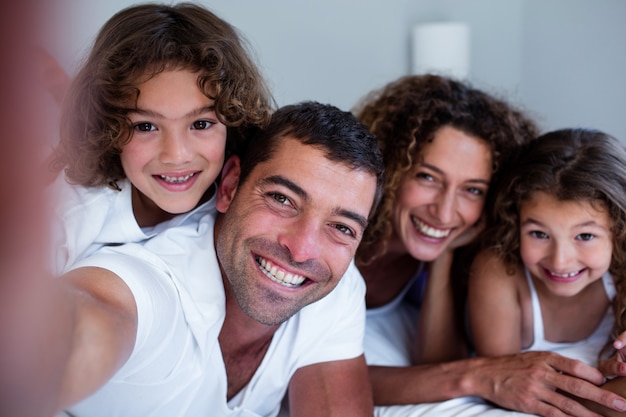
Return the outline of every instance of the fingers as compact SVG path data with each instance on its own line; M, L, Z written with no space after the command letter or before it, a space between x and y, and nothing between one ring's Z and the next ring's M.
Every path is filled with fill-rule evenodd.
M551 374L549 378L556 388L568 395L591 401L613 410L620 411L626 411L626 400L622 397L614 393L596 386L584 380L564 374ZM552 398L554 405L569 414L584 416L591 415L595 416L597 414L590 412L575 401L563 396L559 396L562 398Z
M580 404L574 397L589 401L617 411L626 411L626 400L621 396L613 392L597 387L604 382L604 374L597 369L578 361L555 354L548 354L542 358L555 372L546 372L542 379L546 385L553 387L557 392L543 394L541 400L553 405L569 415L578 416L598 416L587 408Z
M542 403L540 404L535 412L536 413L542 416L565 416L588 417L600 417L600 415L588 409L577 400L564 395L556 391L548 391Z
M626 332L622 332L614 341L613 346L617 351L621 353L621 357L622 359L626 358Z
M615 355L610 358L605 360L601 360L598 367L600 371L604 374L606 378L613 378L619 376L626 376L626 364Z
M557 354L551 354L546 357L546 362L559 373L570 375L577 378L571 378L571 380L580 380L581 383L587 381L592 384L596 385L601 385L604 381L604 374L599 370L580 361L564 357ZM563 389L566 387L556 386L559 388Z

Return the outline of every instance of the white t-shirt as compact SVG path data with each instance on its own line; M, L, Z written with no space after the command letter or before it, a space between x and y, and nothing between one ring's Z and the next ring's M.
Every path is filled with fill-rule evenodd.
M104 186L90 187L69 184L62 173L50 187L48 191L54 204L52 224L52 274L60 275L69 270L74 263L89 256L104 246L143 241L154 236L161 231L184 221L185 215L179 216L151 228L140 228L133 213L131 196L132 186L127 179L118 181L121 192ZM213 198L202 205L214 204Z
M261 364L248 385L228 405L226 399L227 381L218 339L225 313L223 284L213 244L213 229L216 213L215 207L205 207L188 217L184 225L170 228L144 243L104 248L75 266L99 266L113 271L125 281L134 295L138 313L138 327L135 347L129 359L107 384L91 396L68 410L72 416L212 416L276 416L292 375L298 368L315 363L353 358L363 353L362 345L365 321L364 283L353 262L338 285L328 296L306 307L279 327Z

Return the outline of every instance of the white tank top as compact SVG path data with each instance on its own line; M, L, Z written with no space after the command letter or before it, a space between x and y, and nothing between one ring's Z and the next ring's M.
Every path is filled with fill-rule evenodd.
M544 331L544 327L539 298L532 279L528 270L526 269L525 274L529 286L531 297L533 320L533 342L531 346L521 351L551 351L560 353L566 356L581 360L586 363L594 366L597 364L598 354L608 341L614 322L614 317L612 305L610 305L599 325L591 335L587 338L576 342L560 343L551 342L545 339ZM616 294L614 283L611 275L607 272L602 277L603 286L609 299L612 301Z

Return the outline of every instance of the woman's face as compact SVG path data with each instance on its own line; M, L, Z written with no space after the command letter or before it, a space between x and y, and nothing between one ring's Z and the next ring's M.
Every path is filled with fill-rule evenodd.
M394 233L390 247L400 246L414 258L423 261L431 261L435 259L458 238L457 244L464 239L463 233L476 224L481 215L492 172L492 155L488 144L479 138L471 136L455 128L444 126L435 132L433 141L423 147L417 165L406 176L398 189L394 211Z

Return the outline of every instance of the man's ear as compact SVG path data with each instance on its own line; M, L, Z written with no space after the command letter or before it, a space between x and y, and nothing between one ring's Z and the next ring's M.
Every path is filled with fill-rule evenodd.
M226 161L222 170L221 179L218 188L216 203L217 210L222 213L225 213L228 209L236 193L238 187L241 169L240 166L240 160L238 156L233 155Z

